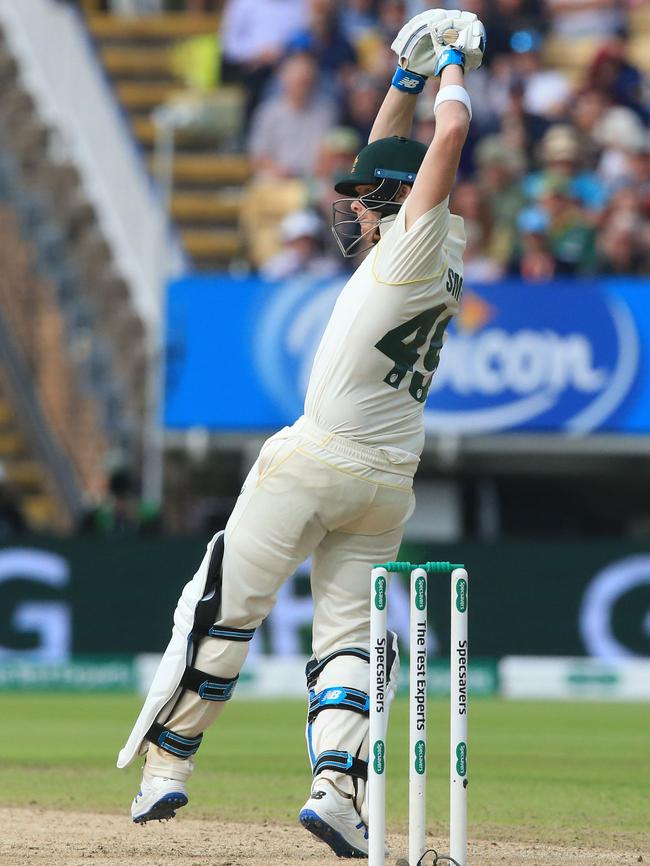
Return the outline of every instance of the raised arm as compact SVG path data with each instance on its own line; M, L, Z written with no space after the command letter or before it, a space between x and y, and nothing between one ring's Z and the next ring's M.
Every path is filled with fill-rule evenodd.
M410 137L412 128L417 98L416 94L404 92L391 85L380 108L370 133L368 144L379 139L397 135L397 136Z
M467 137L470 121L470 113L467 105L454 99L440 103L435 110L436 126L434 136L415 180L412 191L404 205L406 213L405 222L407 229L422 215L447 198L453 188L462 150ZM449 86L464 88L464 74L461 66L451 65L444 68L441 75L440 95Z
M402 30L392 46L400 61L390 88L382 104L370 134L369 142L393 135L410 137L417 97L424 87L427 75L440 75L440 87L435 106L436 122L435 134L404 206L407 229L422 215L447 198L454 184L462 149L468 133L471 116L471 104L464 86L464 70L478 67L481 63L485 41L484 27L473 13L450 13L443 10L431 10L412 19Z

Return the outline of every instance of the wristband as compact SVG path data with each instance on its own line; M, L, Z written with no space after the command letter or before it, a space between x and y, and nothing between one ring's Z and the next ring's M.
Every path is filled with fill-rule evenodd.
M439 90L434 103L434 115L440 105L445 102L450 101L457 101L463 103L469 112L470 121L472 117L471 101L468 93L466 89L459 85L447 85Z
M407 69L398 66L393 77L391 84L399 90L406 93L415 94L422 92L426 82L426 77Z
M465 58L462 52L458 49L451 47L444 50L438 59L435 70L434 75L439 76L444 68L449 65L460 65L464 70Z

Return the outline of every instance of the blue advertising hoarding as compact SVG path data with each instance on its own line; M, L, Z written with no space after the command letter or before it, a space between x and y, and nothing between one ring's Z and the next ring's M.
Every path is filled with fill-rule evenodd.
M506 281L497 284L465 286L462 310L448 329L447 338L425 407L425 424L428 432L499 433L513 430L571 433L650 433L650 280L601 278L536 284ZM272 285L255 277L237 278L219 274L183 278L170 285L167 320L168 338L165 422L170 430L201 426L213 431L264 431L277 429L299 417L315 350L346 277L322 280L300 278Z

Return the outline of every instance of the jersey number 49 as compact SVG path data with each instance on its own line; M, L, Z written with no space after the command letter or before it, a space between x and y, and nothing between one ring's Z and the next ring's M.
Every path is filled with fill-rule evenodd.
M422 403L426 400L432 377L438 367L445 329L452 316L440 317L447 309L446 305L442 304L423 312L401 325L387 332L375 345L377 349L393 361L394 365L385 377L384 382L397 390L408 373L412 373L408 391L416 401ZM413 369L420 356L420 351L428 339L429 344L422 362L427 375ZM430 333L435 324L435 328L429 339Z

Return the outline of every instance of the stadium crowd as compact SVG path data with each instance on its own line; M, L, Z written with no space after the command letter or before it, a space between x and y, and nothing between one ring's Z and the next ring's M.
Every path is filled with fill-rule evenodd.
M466 78L475 114L451 208L465 219L468 244L465 262L467 279L490 281L510 274L537 281L564 275L648 273L650 262L650 165L649 154L650 82L630 58L632 33L631 18L640 5L613 0L469 0L459 6L476 12L485 21L489 44L484 67ZM333 252L327 239L334 176L348 167L367 136L394 69L395 57L388 47L406 18L437 2L393 0L227 0L221 37L224 81L241 81L247 88L247 144L259 183L304 182L309 209L289 215L282 225L284 249L261 267L276 277L300 270L316 256L319 269ZM436 127L432 111L437 82L430 80L418 104L414 136L428 144ZM646 48L650 53L650 31L645 32Z

